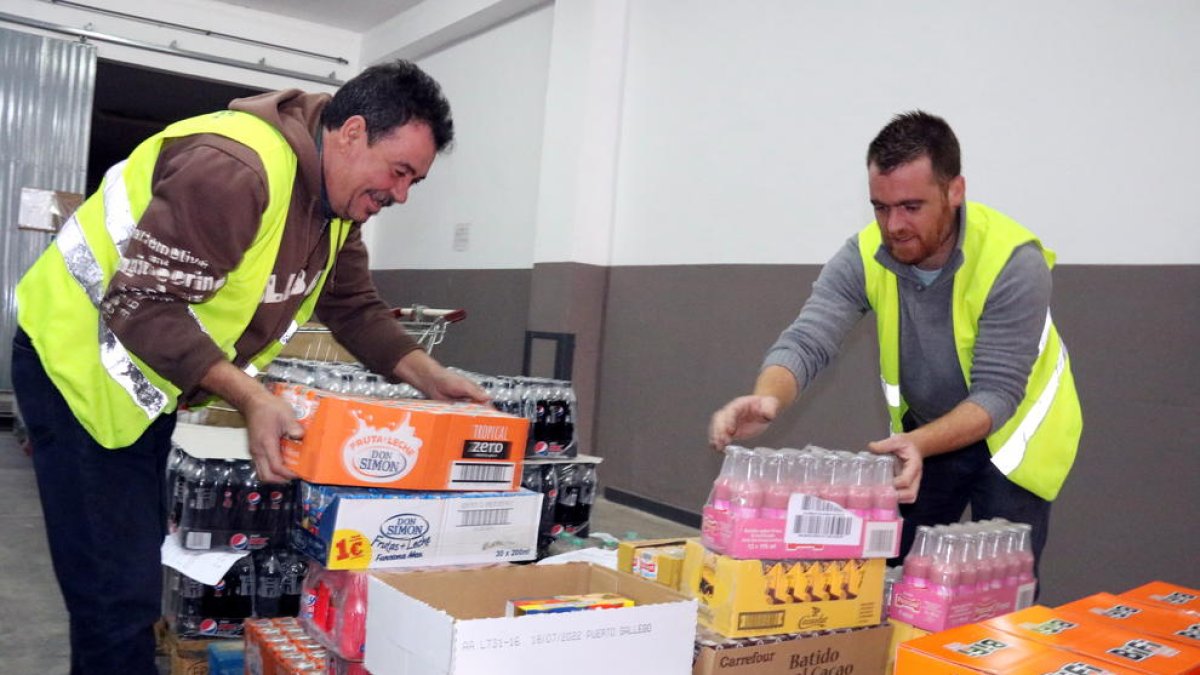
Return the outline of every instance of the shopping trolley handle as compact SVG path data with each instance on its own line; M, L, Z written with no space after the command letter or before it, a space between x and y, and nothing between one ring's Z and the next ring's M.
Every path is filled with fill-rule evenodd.
M418 305L410 307L393 308L392 313L395 318L408 320L421 321L425 319L442 319L447 323L456 323L466 318L467 314L465 309L436 309Z

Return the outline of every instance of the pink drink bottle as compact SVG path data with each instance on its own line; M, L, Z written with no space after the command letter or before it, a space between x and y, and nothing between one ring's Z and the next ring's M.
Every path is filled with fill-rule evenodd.
M849 461L839 454L831 453L822 460L823 467L822 474L821 497L826 500L835 503L844 508L848 506L850 475Z
M764 460L764 478L766 482L766 486L761 513L762 518L783 519L787 516L788 504L792 490L792 486L788 470L791 464L792 458L783 453L774 453Z
M959 535L943 533L937 538L934 560L931 570L930 579L933 588L939 596L949 598L954 596L959 584L959 570L957 558L960 547Z
M747 451L739 456L739 460L735 467L731 499L731 511L734 517L746 519L759 517L764 495L764 487L761 480L762 462L762 456L757 449L753 451Z
M978 589L978 577L977 554L979 546L979 539L977 534L973 532L964 532L960 537L960 548L958 552L959 570L959 584L957 593L960 597L974 595Z
M873 504L873 486L874 476L872 459L858 454L848 460L849 482L847 496L847 505L850 511L864 520L870 520Z
M733 475L737 459L741 454L749 451L739 446L726 446L724 453L724 459L718 476L714 481L708 502L708 505L719 511L729 511L732 494Z
M926 588L929 584L929 579L933 562L933 555L934 535L931 527L923 525L917 527L913 545L903 564L904 581L917 588Z
M1000 542L999 546L1002 553L1002 557L1004 573L1004 586L1013 587L1019 585L1020 563L1015 549L1018 539L1017 531L1013 525L1005 525L1000 530Z
M1018 564L1018 582L1022 584L1034 581L1034 566L1035 562L1031 542L1031 524L1018 523L1014 526L1016 530L1016 542L1015 551Z
M977 582L976 589L979 593L991 590L997 575L997 571L992 553L992 527L987 524L980 524L976 529L976 535L978 539L978 545L976 551Z
M898 497L893 482L895 474L895 457L891 455L880 455L873 459L874 480L872 486L872 507L871 520L888 521L899 519L898 508Z
M794 458L791 476L793 485L791 491L813 497L819 496L819 479L818 460L811 452L803 451Z

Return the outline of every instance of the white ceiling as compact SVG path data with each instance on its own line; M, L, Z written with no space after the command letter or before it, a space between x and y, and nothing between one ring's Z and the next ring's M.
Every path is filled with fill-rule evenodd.
M382 23L422 2L422 0L342 0L338 1L322 0L216 0L224 3L361 33Z

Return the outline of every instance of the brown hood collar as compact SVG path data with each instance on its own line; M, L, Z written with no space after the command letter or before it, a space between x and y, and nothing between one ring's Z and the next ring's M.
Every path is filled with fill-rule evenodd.
M320 113L332 97L328 94L310 94L297 89L287 89L234 100L229 104L229 109L247 112L263 119L280 130L297 155L298 167L304 185L312 197L319 200L322 193L322 173L315 139L320 131Z

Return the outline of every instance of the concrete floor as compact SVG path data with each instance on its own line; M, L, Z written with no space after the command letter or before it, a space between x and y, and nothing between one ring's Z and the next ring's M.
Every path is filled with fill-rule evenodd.
M50 564L38 494L30 458L23 453L9 427L0 429L0 672L12 675L63 675L69 672L67 617ZM643 538L698 536L694 529L599 498L593 509L592 530L620 536L631 531ZM166 674L165 661L160 661L160 669ZM602 464L598 470L603 479Z

